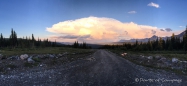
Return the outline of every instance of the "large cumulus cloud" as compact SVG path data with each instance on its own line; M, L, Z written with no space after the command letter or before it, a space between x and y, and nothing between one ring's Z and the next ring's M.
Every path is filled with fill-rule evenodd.
M73 40L71 41L79 40L91 42L105 42L109 41L113 42L114 41L118 41L121 39L140 38L147 38L153 36L151 35L165 36L169 36L173 33L170 31L172 30L168 31L170 29L164 29L167 31L163 31L159 30L162 29L157 27L146 25L139 25L133 22L121 22L115 19L102 17L88 17L86 18L82 18L74 20L69 20L57 23L46 29L49 32L56 33L56 39L58 39L64 41L68 41ZM54 35L53 37L50 38L54 38Z

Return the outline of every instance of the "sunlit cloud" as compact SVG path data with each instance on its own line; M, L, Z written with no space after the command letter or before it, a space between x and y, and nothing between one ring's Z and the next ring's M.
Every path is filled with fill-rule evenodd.
M129 39L134 38L138 39L143 38L148 38L154 35L161 36L159 37L167 36L171 36L172 33L178 34L181 32L175 32L173 31L169 28L165 28L165 29L147 25L140 25L133 22L121 22L115 19L102 17L89 17L85 18L82 18L74 20L69 20L57 23L46 29L49 32L54 33L57 35L50 36L50 40L55 39L59 41L66 42L73 42L77 40L80 41L84 41L92 43L107 42L116 42L122 39Z
M130 11L127 13L132 14L138 13L135 11Z
M151 6L157 8L159 8L159 4L157 4L152 2L150 3L146 6Z

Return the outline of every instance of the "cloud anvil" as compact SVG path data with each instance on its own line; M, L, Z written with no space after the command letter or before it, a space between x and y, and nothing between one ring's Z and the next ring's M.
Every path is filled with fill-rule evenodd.
M64 35L62 36L58 36L57 38L65 40L68 39L75 39L77 40L81 38L82 40L89 41L96 41L97 39L98 43L100 40L101 42L104 40L117 41L121 39L128 38L137 38L135 39L141 38L145 38L150 37L154 35L163 36L170 36L172 33L170 28L167 28L164 30L160 28L152 26L144 25L140 25L133 22L128 22L124 23L119 21L115 19L103 17L95 17L91 16L91 17L77 19L75 20L69 20L57 23L58 24L54 24L52 27L45 29L48 31L53 33L57 33L59 35Z

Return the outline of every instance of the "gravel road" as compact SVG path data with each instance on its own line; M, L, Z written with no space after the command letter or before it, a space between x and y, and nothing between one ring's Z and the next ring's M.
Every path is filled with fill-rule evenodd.
M23 71L18 71L12 72L8 74L2 75L0 77L0 85L3 86L58 86L110 86L185 86L187 83L187 76L182 75L178 75L174 73L161 70L144 67L133 63L108 51L104 50L97 50L93 55L89 56L85 59L78 60L73 62L49 68L45 68L39 67Z

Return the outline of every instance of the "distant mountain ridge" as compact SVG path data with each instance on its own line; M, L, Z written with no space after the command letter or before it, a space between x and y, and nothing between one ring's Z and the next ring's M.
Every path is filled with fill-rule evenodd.
M129 40L121 40L118 42L113 42L99 43L87 43L87 45L92 47L93 48L98 48L102 47L102 46L107 44L112 45L112 44L116 45L117 44L121 45L125 42L131 43L136 42L136 39L131 39ZM141 39L137 39L139 42L148 42L149 38L150 40L151 41L155 40L159 37L155 35L151 36L153 37ZM68 45L73 45L73 42L58 42L59 44ZM174 36L176 37L180 37L178 38L182 39L184 34L185 34L185 31L183 31L183 32L177 35ZM167 37L166 35L166 37L162 37L162 39L166 40L167 38L171 38L171 36Z
M136 40L140 42L148 42L149 38L151 42L152 41L155 40L159 37L155 35L151 36L153 37L141 39L137 39L123 40L118 41L121 42L136 42ZM185 34L185 31L183 31L183 32L177 35L174 36L176 37L180 37L178 38L182 39L184 34ZM171 36L167 37L166 35L166 37L162 37L163 40L166 40L167 38L171 38Z
M99 48L103 46L102 44L96 44L98 43L95 44L87 43L87 46L89 46L93 49L95 49ZM73 45L75 43L71 42L56 42L62 45Z

